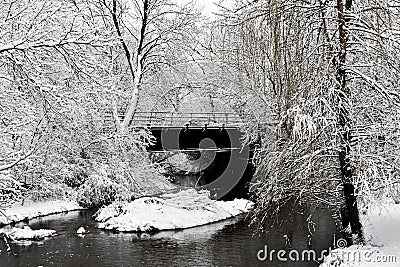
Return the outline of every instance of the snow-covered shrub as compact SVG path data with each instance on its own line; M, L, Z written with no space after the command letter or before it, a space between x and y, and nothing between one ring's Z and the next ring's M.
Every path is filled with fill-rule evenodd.
M91 175L86 181L78 190L78 195L77 200L79 204L83 207L89 208L98 207L111 204L116 198L119 186L107 176Z
M88 176L87 171L81 168L79 170L79 168L75 170L74 170L71 175L68 175L64 177L64 183L68 186L72 188L76 188L80 186L87 180Z
M21 197L24 190L23 189L22 184L13 178L9 175L3 174L0 173L0 208L5 205L11 204L12 202L17 200Z

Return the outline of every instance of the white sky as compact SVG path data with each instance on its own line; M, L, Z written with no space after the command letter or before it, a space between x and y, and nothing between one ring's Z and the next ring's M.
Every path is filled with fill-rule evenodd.
M203 7L203 11L205 15L212 16L212 12L216 12L217 10L217 6L215 4L215 0L197 0L198 4L202 9Z
M224 3L221 5L227 5L227 3L232 3L232 0L197 0L197 4L203 11L205 15L212 17L214 16L213 13L217 12L218 14L218 6L215 5L215 3Z

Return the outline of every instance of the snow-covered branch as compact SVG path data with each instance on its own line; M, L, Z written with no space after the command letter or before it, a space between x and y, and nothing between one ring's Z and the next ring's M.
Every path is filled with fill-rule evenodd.
M0 171L4 171L10 169L19 164L30 157L34 152L34 149L31 150L25 153L17 159L14 159L11 163L4 165L0 165Z

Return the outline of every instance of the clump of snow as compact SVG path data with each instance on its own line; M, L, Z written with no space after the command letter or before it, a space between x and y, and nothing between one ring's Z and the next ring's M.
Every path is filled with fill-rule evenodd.
M181 229L193 227L227 219L249 211L252 207L253 203L247 200L241 199L236 199L232 201L218 201L209 199L209 191L205 190L198 192L194 189L190 189L176 193L164 194L158 197L145 197L137 199L129 203L112 204L103 208L96 213L95 218L97 221L101 222L98 226L99 228L124 232L147 232L165 230Z
M4 231L4 235L8 238L15 241L24 240L39 240L56 235L56 231L54 230L38 229L40 230L32 230L29 226L25 226L22 228L13 228L9 231Z
M400 225L400 204L396 204L391 201L385 201L384 203L370 206L365 213L360 215L363 225L365 240L367 245L354 245L347 248L334 249L331 253L320 266L325 267L331 266L342 267L365 266L400 266L400 233L399 229Z
M85 234L89 232L82 226L77 230L77 234Z
M33 218L59 213L76 210L83 209L76 202L59 200L52 200L54 201L36 202L31 201L29 202L25 202L24 205L16 203L0 211L0 226L26 220L29 220Z

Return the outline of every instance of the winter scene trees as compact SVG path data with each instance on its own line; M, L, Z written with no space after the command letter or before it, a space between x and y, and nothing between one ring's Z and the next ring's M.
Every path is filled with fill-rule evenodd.
M400 1L396 0L295 0L221 1L197 0L5 0L0 3L0 229L0 266L40 265L173 266L395 266L400 263L398 226L400 222ZM303 251L316 253L314 258L302 259ZM270 250L284 250L280 257L266 253ZM98 255L105 245L107 251L100 262Z

